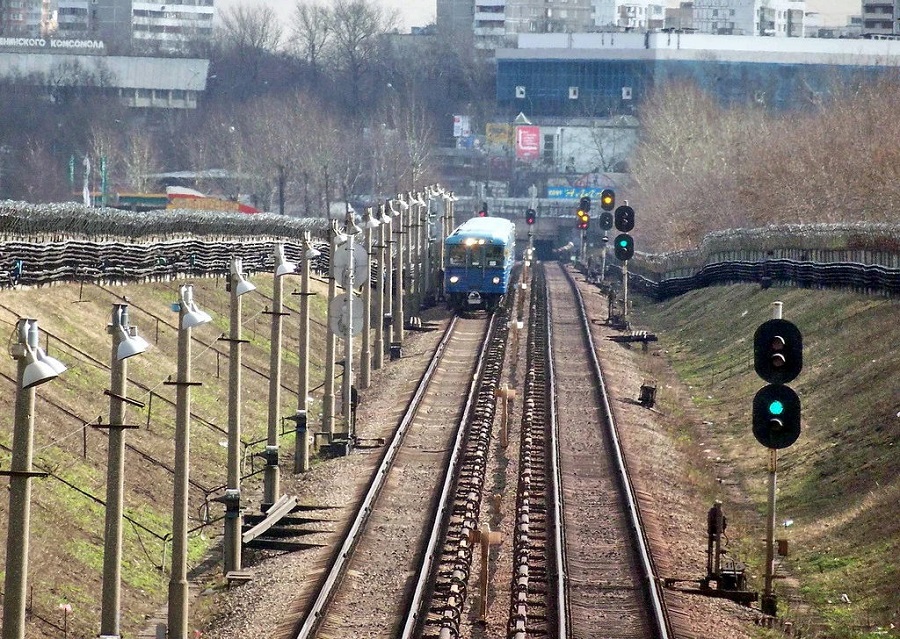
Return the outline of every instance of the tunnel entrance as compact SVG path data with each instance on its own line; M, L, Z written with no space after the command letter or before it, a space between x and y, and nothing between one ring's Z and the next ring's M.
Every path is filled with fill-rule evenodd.
M559 256L553 252L554 246L554 240L534 240L535 258L540 261L548 261L556 259Z

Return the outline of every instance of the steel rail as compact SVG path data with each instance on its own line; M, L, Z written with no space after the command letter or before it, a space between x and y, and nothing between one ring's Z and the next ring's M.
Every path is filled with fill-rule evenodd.
M558 639L569 637L570 610L567 596L568 586L567 560L565 545L565 502L562 486L562 477L559 428L557 413L557 394L554 362L552 313L546 291L543 264L541 268L541 284L544 294L544 308L547 336L546 350L547 366L546 377L547 391L550 398L549 406L548 425L550 432L551 476L553 489L552 512L554 526L553 531L553 542L555 547L554 558L556 565L556 599L557 613L556 626Z
M307 639L313 636L319 626L351 559L353 550L370 515L374 504L387 481L388 473L395 459L441 360L445 349L456 327L457 318L453 317L427 369L423 375L407 410L386 449L384 456L374 474L374 478L360 504L357 514L325 579L317 597L306 614L303 623L294 636L298 639Z
M648 541L644 531L636 495L628 474L627 466L618 432L618 428L607 391L601 365L594 346L590 328L590 323L582 295L573 277L568 269L563 269L577 300L581 320L583 338L591 360L606 417L606 422L611 443L617 474L624 490L629 523L637 545L638 555L643 572L645 589L653 615L653 622L656 628L657 639L669 639L673 636L670 623L656 576Z
M426 593L431 585L431 578L440 555L436 550L445 529L448 510L452 510L453 504L452 493L465 448L468 431L466 427L476 404L480 382L496 325L498 315L494 313L491 318L474 373L450 458L437 502L440 506L429 534L423 562L417 578L402 631L399 639L411 639L416 636Z

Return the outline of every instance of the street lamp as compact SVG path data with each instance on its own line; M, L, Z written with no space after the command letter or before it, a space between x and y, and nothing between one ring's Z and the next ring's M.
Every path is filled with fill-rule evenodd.
M399 211L397 228L393 231L396 238L397 251L394 257L395 287L393 296L392 325L391 359L400 359L402 351L402 344L404 340L404 283L405 256L404 251L406 244L404 240L405 227L404 222L404 213L410 209L410 205L404 200L403 195L399 194L396 199Z
M193 298L193 287L189 285L180 286L177 376L177 381L164 383L176 386L175 466L173 500L172 556L168 598L169 639L187 639L188 627L187 536L190 435L190 388L198 384L191 381L190 359L191 355L191 329L212 320L211 316L199 308Z
M278 433L280 418L281 386L281 349L283 316L283 276L296 272L296 265L285 259L283 243L275 243L275 264L272 307L271 314L269 391L267 442L264 454L266 465L264 469L264 492L262 506L264 510L279 500L280 484Z
M294 417L295 425L295 456L294 473L306 472L309 468L309 450L307 433L309 400L309 346L310 324L309 320L310 302L310 272L311 261L322 254L312 245L309 231L303 231L303 260L301 266L299 358L299 375L298 408Z
M241 296L257 288L245 279L242 270L242 260L236 257L231 260L228 285L230 297L229 352L229 394L228 417L227 478L225 494L221 499L226 508L224 530L224 571L225 575L234 570L240 570L242 566L241 549L240 475L241 415L241 380L242 362L241 345L246 341L241 338L242 330L241 315L242 307Z
M387 204L381 204L379 208L379 218L381 223L379 227L377 245L375 245L378 264L378 271L376 279L376 314L377 322L375 328L375 339L373 363L373 368L377 370L383 368L384 350L385 309L390 307L386 302L386 295L389 290L387 283L387 278L390 272L390 267L386 263L390 257L390 230L391 214Z
M368 388L370 381L372 356L371 351L371 315L372 293L371 283L368 276L370 269L367 267L367 281L362 283L363 289L363 325L360 361L360 389ZM372 207L367 207L363 216L364 244L368 263L370 263L373 249L373 230L381 226L381 221L373 215Z
M127 403L143 407L140 402L127 399L126 393L127 375L127 359L144 352L150 344L137 334L136 330L129 326L127 304L114 304L111 321L106 330L112 337L110 397L109 433L103 577L100 639L117 639L120 635L122 530L122 520L124 508L124 474L125 452L124 429L135 427L125 425L125 412Z
M344 302L343 318L346 323L344 335L344 368L342 384L342 404L345 427L348 439L351 443L355 435L352 422L352 395L353 373L352 362L353 310L353 290L355 286L362 283L354 283L354 239L361 231L355 223L353 210L349 205L342 234L345 238L342 247L347 257L345 258L346 269L343 274Z
M10 355L17 361L17 390L15 402L15 417L10 471L0 471L0 475L10 476L9 517L4 590L2 638L7 639L24 639L30 517L31 478L47 475L32 470L35 397L35 387L55 378L67 368L55 358L47 356L38 346L39 339L37 319L21 319L17 322L15 334L18 339L9 348Z

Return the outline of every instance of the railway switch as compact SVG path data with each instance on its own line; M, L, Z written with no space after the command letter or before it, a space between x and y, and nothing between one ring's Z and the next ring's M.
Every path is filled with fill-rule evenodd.
M723 547L723 538L727 540L725 533L727 526L727 518L722 509L720 501L716 501L707 513L707 555L706 576L699 580L676 578L664 578L664 586L684 592L728 599L746 606L759 599L758 591L747 590L747 579L745 565L727 556L727 552ZM698 588L675 587L683 583L696 583Z

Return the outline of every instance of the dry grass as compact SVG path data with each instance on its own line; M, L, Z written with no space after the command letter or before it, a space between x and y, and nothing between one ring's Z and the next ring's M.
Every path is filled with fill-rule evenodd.
M126 442L133 447L126 454L126 514L136 522L124 526L123 592L123 635L132 637L166 599L169 567L160 538L171 531L173 443L175 390L164 382L176 374L178 315L170 310L179 283L168 283L106 287L65 285L35 290L4 290L0 296L0 328L11 334L19 317L37 317L47 351L70 367L57 379L36 389L35 464L59 477L33 481L32 520L29 585L35 616L27 637L44 637L59 634L49 623L62 624L59 603L69 603L75 608L68 627L73 636L95 636L99 628L104 516L104 507L62 482L60 478L98 499L106 499L107 432L84 424L108 423L109 399L102 391L109 387L110 336L105 333L113 303L129 300L131 322L153 346L146 354L128 360L128 396L145 403L144 409L128 408L126 422L141 428L127 431ZM194 281L196 302L215 317L213 323L192 330L192 379L203 384L192 391L191 455L190 528L204 524L204 501L219 494L225 481L228 392L228 344L217 339L228 332L228 296L222 280L208 279ZM243 348L243 439L246 443L266 439L270 316L264 312L271 305L272 275L262 274L252 278L260 290L243 298L244 338L251 341ZM298 314L284 318L282 415L292 415L297 407ZM0 395L0 467L9 468L16 372L14 359L6 358L0 371L6 391ZM322 383L324 283L314 282L311 347L311 386ZM197 566L223 526L218 521L193 533L190 542L190 566ZM285 286L285 304L296 312L299 298L289 296L300 284L289 280ZM257 498L259 477L244 482L245 500ZM293 453L294 439L290 432L281 438L282 454ZM249 455L243 472L261 468L262 461ZM0 519L6 522L7 499L0 500ZM211 517L222 516L220 505L211 503ZM321 404L314 402L312 426ZM260 453L259 444L249 452ZM6 539L5 524L0 533Z
M783 589L781 611L795 616L805 629L827 623L829 637L864 637L876 627L900 626L895 586L900 582L896 557L900 549L900 460L895 449L900 428L900 387L897 376L895 345L900 339L897 302L841 292L790 290L762 291L747 285L700 290L658 305L641 305L640 320L658 332L678 370L692 388L694 403L716 431L716 443L759 515L749 522L751 541L742 541L742 553L761 575L761 547L753 539L764 538L767 450L754 439L750 426L752 395L764 384L752 370L752 329L768 317L769 304L776 299L785 301L785 317L798 324L804 335L804 370L792 384L803 402L803 431L797 443L779 453L778 523L792 519L792 526L779 529L776 536L789 538L792 552L784 564L797 579L797 590ZM847 594L851 604L842 603L841 594ZM812 613L799 613L807 604Z
M706 233L721 229L764 226L769 224L853 221L896 222L895 208L900 202L900 148L894 143L900 134L900 123L892 115L900 101L900 84L891 80L852 87L837 87L830 98L801 113L775 113L754 107L723 108L693 85L671 85L663 88L642 107L642 139L632 163L637 192L633 198L641 216L637 232L650 252L695 247Z

